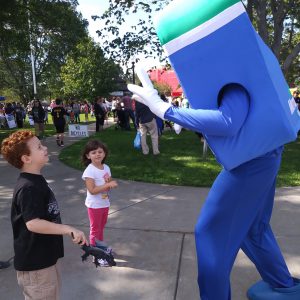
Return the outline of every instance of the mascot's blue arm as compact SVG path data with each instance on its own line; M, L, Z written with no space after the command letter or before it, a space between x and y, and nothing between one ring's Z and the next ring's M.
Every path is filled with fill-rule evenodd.
M236 134L242 126L247 116L249 108L249 98L248 94L244 88L238 85L230 85L225 88L219 109L214 110L194 109L179 108L171 106L164 115L165 119L172 121L186 128L196 132L200 132L206 135L223 136L232 136Z

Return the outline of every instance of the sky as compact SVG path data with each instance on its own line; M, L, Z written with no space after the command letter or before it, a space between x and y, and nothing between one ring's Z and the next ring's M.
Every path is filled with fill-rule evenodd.
M92 15L96 15L100 16L107 9L109 5L109 0L78 0L79 6L78 4L77 10L81 12L84 18L88 20L89 24L89 32L91 36L96 40L94 41L99 41L96 31L100 29L102 25L101 26L101 21L97 20L98 21L94 21L91 17Z
M95 21L91 18L92 15L96 15L100 16L109 6L109 0L78 0L79 6L78 4L77 10L81 12L83 16L83 18L87 19L89 23L89 33L92 38L97 42L101 42L100 41L96 32L98 30L100 30L104 23L105 22L99 20ZM141 63L144 67L144 68L148 69L155 66L159 66L160 64L158 60L159 59L149 59L145 60L144 58L139 56ZM126 30L126 25L125 23L124 30L125 32Z

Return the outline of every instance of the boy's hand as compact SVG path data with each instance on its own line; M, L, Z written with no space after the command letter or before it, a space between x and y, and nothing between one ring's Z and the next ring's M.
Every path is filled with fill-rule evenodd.
M72 228L71 235L73 242L76 244L84 245L85 243L88 247L89 243L83 232L74 228Z

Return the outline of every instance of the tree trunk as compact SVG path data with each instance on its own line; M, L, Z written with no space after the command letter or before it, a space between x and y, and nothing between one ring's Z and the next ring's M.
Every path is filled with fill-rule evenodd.
M254 19L254 4L255 0L248 0L247 3L246 10L251 21L252 23Z
M258 18L257 23L258 21L258 31L261 37L267 45L270 45L269 41L269 37L267 19L267 1L265 0L256 0L255 2L257 9L257 14Z
M287 75L290 67L291 66L294 59L299 55L300 51L300 41L294 48L291 52L287 57L284 62L282 68L285 75Z
M286 14L285 12L284 5L284 1L280 1L279 5L276 0L271 0L271 8L273 16L274 28L274 37L273 42L271 47L275 55L279 58L280 54L282 39L283 32L284 28L284 22Z

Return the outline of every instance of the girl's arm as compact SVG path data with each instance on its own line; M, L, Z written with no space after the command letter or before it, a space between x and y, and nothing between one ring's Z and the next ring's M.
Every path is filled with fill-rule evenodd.
M113 180L110 181L105 183L105 184L100 186L96 186L95 183L94 179L86 177L85 180L86 187L90 194L95 195L108 190L109 189L116 187L117 187L117 182Z

